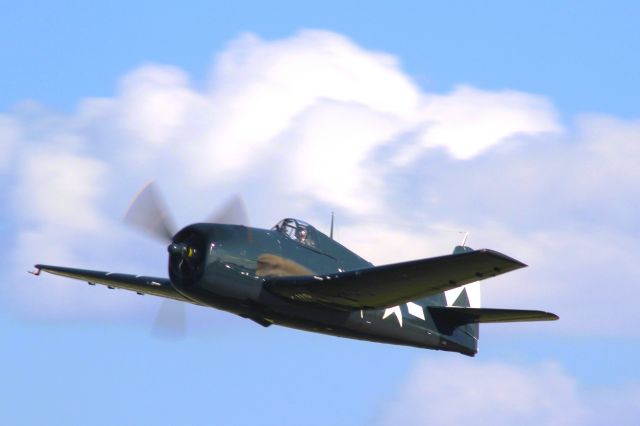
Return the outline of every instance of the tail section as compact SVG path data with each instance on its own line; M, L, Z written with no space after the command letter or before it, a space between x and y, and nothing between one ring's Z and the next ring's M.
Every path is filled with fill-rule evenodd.
M435 316L430 308L430 312L438 329L442 331L448 331L450 336L449 339L469 351L464 353L470 355L474 355L478 352L479 329L479 324L474 322L464 323L452 323L446 320L444 321L436 314ZM445 298L447 302L447 307L442 309L479 309L481 306L481 291L480 282L477 281L445 292ZM474 250L463 245L454 247L453 254L460 254L472 251ZM449 324L455 324L452 328Z
M446 306L455 306L464 307L481 308L481 291L480 282L477 281L445 292L444 293L446 301ZM465 246L456 246L453 251L453 254L459 254L473 251L473 249Z
M442 337L442 349L453 350L471 356L475 355L478 349L479 329L479 323L493 323L531 321L542 321L557 320L558 316L551 313L533 310L495 309L481 308L480 282L478 281L445 292L434 296L414 301L427 311L436 329ZM452 254L459 254L474 251L466 246L456 246Z
M481 299L480 282L476 281L444 292L436 295L416 300L415 303L423 307L436 306L451 306L464 307L481 308ZM456 246L453 251L453 254L460 254L474 251L470 248L465 246Z
M479 326L477 322L469 321L470 322L451 321L451 317L448 314L442 315L441 312L447 312L451 308L468 309L473 308L478 310L481 306L481 295L480 282L478 281L446 291L440 294L414 301L430 313L435 327L443 336L446 340L464 348L461 352L470 355L476 354L477 350L479 335ZM456 246L453 251L453 254L460 254L473 251L471 248L464 246Z

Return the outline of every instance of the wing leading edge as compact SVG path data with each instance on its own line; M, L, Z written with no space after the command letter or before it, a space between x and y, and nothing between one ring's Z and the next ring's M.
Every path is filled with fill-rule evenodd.
M108 272L88 270L39 264L34 267L39 271L44 271L49 273L79 280L87 282L91 284L100 284L105 285L111 288L119 288L134 291L140 294L147 294L193 303L193 301L184 297L173 288L169 279L165 278L152 277Z
M435 294L473 282L495 276L527 266L508 256L489 249L482 249L462 253L381 266L327 275L296 276L290 277L275 277L267 280L265 288L275 294L294 300L326 304L341 308L352 309L377 309L390 307Z

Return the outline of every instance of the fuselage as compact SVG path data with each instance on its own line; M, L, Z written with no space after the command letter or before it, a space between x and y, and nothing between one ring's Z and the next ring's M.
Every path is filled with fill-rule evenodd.
M367 310L347 311L324 305L290 300L274 294L265 289L264 282L273 276L327 274L369 268L372 264L304 222L305 235L301 236L283 226L267 230L242 226L200 223L188 226L175 235L173 243L188 244L194 248L193 262L187 262L179 256L169 255L169 274L173 285L183 296L200 304L224 310L253 320L265 326L275 324L310 331L358 339L435 349L450 350L472 355L476 351L460 343L460 336L446 336L439 332L437 325L429 315L419 318L407 314L407 305L394 307L391 315L388 310ZM422 301L429 305L443 305L444 296ZM468 336L462 336L462 340L468 340Z

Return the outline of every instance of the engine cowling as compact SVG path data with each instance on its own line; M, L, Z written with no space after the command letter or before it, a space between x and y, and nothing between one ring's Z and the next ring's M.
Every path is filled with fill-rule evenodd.
M189 226L180 231L173 237L172 242L167 249L169 253L169 275L172 282L176 287L186 289L192 286L202 278L206 265L207 249L209 244L207 232L199 229L195 226Z

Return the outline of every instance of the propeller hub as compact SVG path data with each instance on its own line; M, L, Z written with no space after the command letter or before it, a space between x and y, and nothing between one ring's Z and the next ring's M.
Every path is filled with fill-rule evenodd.
M192 258L196 257L198 253L196 249L184 243L172 243L166 248L170 254L179 255L184 258Z
M206 249L209 238L206 230L202 229L197 225L190 225L177 233L173 241L166 247L169 254L169 273L172 283L179 288L184 288L194 284L200 279L204 271L206 264Z

